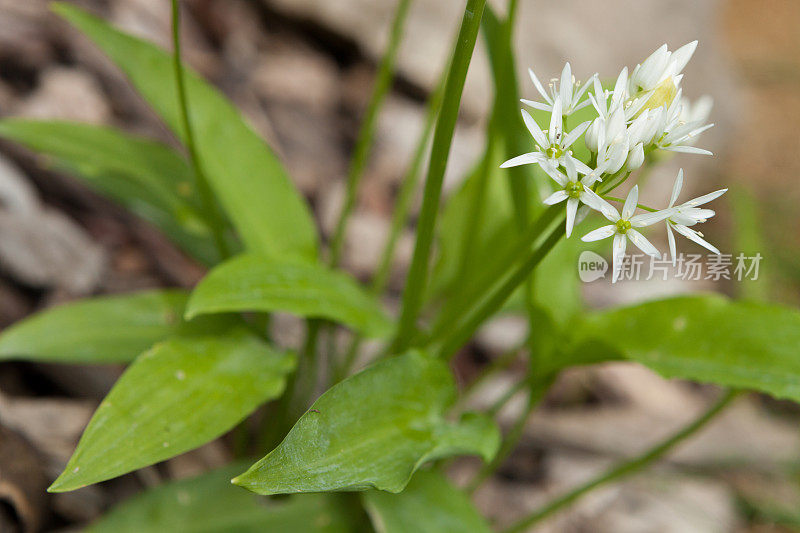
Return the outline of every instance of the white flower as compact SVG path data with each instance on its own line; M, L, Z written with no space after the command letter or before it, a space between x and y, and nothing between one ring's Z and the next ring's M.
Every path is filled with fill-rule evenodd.
M584 174L589 174L593 171L587 165L573 157L569 149L575 141L582 136L591 122L587 121L579 125L566 135L563 131L563 125L560 96L555 97L548 133L546 135L527 111L522 110L523 119L526 126L536 142L536 151L515 157L503 163L500 168L505 168L534 163L539 164L544 168L548 167L557 168L564 163L567 159L572 160L580 172Z
M629 80L629 94L634 95L655 89L665 81L680 75L696 49L698 43L696 40L685 45L673 52L668 51L667 44L662 45L645 60L634 68Z
M721 189L686 202L678 206L674 205L682 188L683 180L683 169L680 169L675 182L667 211L672 211L666 221L667 232L671 257L674 265L676 261L676 244L673 229L677 232L714 253L720 254L719 250L702 238L703 234L690 228L698 223L703 223L715 215L715 211L708 209L702 209L698 207L707 203L723 195L728 189Z
M624 111L621 106L617 106L610 114L608 118L600 122L597 143L597 163L604 168L607 173L612 174L620 170L626 162L630 148L630 141Z
M714 124L703 124L703 120L695 120L687 122L682 118L683 112L683 100L680 89L672 103L660 116L660 123L656 134L655 145L661 149L679 152L707 155L714 155L710 151L693 146L697 136L706 130L714 126Z
M545 199L543 203L547 205L553 205L566 200L566 209L567 213L566 224L566 236L570 237L575 223L579 205L584 199L591 192L590 187L599 179L603 169L598 169L578 180L579 172L571 159L565 159L566 175L555 168L543 167L548 174L561 188Z
M642 251L647 254L654 257L660 257L660 252L640 233L635 228L646 227L669 217L672 211L664 210L637 215L634 215L638 200L638 184L630 190L625 202L621 214L612 206L599 196L591 191L584 197L582 201L605 216L612 224L604 226L588 233L581 239L585 242L595 241L614 236L613 245L613 275L612 282L616 282L619 276L627 244L628 239Z
M578 110L589 104L589 100L581 101L592 79L596 79L596 73L583 84L579 81L576 82L574 75L572 73L570 63L567 62L562 71L560 81L557 79L552 79L549 84L550 94L546 91L532 69L529 69L529 75L537 90L544 99L545 103L522 99L523 103L537 109L548 111L552 111L556 99L560 97L562 104L562 110L563 116L569 116Z

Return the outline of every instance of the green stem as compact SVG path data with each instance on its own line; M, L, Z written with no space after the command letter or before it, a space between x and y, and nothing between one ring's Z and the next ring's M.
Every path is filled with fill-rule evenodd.
M404 349L415 332L417 319L422 303L427 282L428 266L445 171L451 146L467 72L473 52L486 0L468 0L459 32L458 43L448 71L442 106L435 129L428 172L416 235L415 248L402 300L402 308L397 335L389 352L395 353Z
M392 263L401 232L407 223L413 198L421 175L421 169L433 126L441 106L445 77L443 76L428 101L422 132L417 142L412 160L402 181L390 228L389 236L383 250L379 264L370 287L373 294L381 294L387 285Z
M473 311L465 316L453 333L442 344L440 349L436 351L440 357L451 357L474 333L483 322L496 313L519 285L523 283L534 269L552 249L565 233L560 225L554 229L542 245L531 253L489 297Z
M347 178L347 190L343 206L338 219L331 245L331 253L330 262L332 266L338 265L341 257L347 225L354 207L359 187L376 130L379 113L386 96L390 89L393 80L397 55L410 5L412 0L399 0L392 24L388 45L380 63L377 78L364 120L359 131Z
M531 245L535 242L559 214L563 212L563 207L557 205L550 207L540 215L516 241L512 246L493 257L486 258L486 263L479 277L458 293L447 303L447 307L439 314L429 336L432 342L446 335L457 321L463 310L478 300L500 279L506 275L513 264L530 252Z
M476 187L478 191L472 197L467 209L466 222L460 239L461 243L460 257L458 259L458 274L454 280L454 287L463 287L470 276L471 268L478 266L471 259L475 251L475 243L482 224L486 205L486 192L491 173L491 167L495 164L494 155L497 138L494 117L492 117L487 124L485 153L478 170Z
M534 524L568 506L593 489L621 478L644 468L655 462L676 446L704 427L729 405L740 391L727 391L722 398L696 419L665 440L633 459L624 462L551 502L508 528L502 533L520 533L527 530Z
M501 397L500 397L487 409L486 414L491 417L495 417L506 405L513 398L528 385L529 381L527 378L519 381L507 389Z
M621 185L630 177L631 173L630 171L626 171L623 169L618 172L610 177L608 181L598 182L596 183L598 190L603 190L598 194L605 194L610 192L616 188Z
M484 295L490 287L494 287L498 279L503 280L501 285L482 298L479 297L471 309L449 323L449 326L431 338L432 351L437 353L442 357L450 357L462 346L482 323L500 309L504 303L517 287L524 282L533 270L560 239L564 234L563 228L558 224L539 248L530 248L530 239L523 250L527 250L521 263L513 267L519 255L515 254L512 259L507 262L499 275L492 278L479 295ZM549 207L532 226L538 236L560 212Z
M625 202L625 199L613 196L607 195L602 195L602 198L613 201L623 203ZM637 204L638 208L651 212L655 212L659 210L646 206L641 204Z
M185 142L195 174L197 190L205 212L208 218L208 222L216 245L222 259L228 257L230 253L224 235L221 219L208 181L202 168L197 150L189 113L188 97L185 86L185 74L181 57L180 30L180 12L178 0L172 0L172 37L174 50L173 61L174 71L182 123L185 134Z
M422 166L433 126L440 107L444 86L445 77L443 76L436 88L429 98L422 131L417 141L410 165L404 175L393 215L388 238L381 255L381 258L370 286L370 292L374 295L379 295L384 291L388 283L392 263L401 232L408 220L412 200L418 184ZM353 338L349 348L340 364L338 364L333 375L333 383L338 382L351 372L363 339L360 335Z

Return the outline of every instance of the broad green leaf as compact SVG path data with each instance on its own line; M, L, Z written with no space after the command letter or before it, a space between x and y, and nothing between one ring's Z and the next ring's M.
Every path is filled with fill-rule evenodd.
M571 355L565 356L565 360L578 359L590 351L612 353L645 364L665 376L714 383L725 386L760 391L778 398L800 401L800 312L786 307L748 302L736 302L717 295L704 295L672 298L591 314L569 328L573 336Z
M200 162L218 198L247 247L252 251L278 257L294 256L314 260L317 255L317 238L315 226L307 205L293 186L282 165L263 141L244 120L236 108L215 89L187 68L186 83L190 112ZM171 55L153 44L118 31L103 21L67 3L55 3L53 9L88 36L125 72L131 82L179 138L186 140L181 121Z
M362 493L362 500L377 533L487 533L491 531L485 520L475 508L467 495L453 486L440 474L434 471L421 471L416 474L402 493L394 494L378 491L370 491Z
M163 231L186 251L208 265L219 261L209 229L203 219L194 189L192 173L185 159L165 145L127 134L109 127L61 121L35 121L16 119L0 120L0 136L16 141L35 151L55 158L55 164L83 179L93 188L117 201L130 210L148 220Z
M261 404L280 395L284 388L286 374L293 369L295 362L293 355L275 351L257 337L243 330L233 330L226 335L174 337L158 344L137 358L115 385L94 414L65 470L50 488L51 492L68 491L112 478L191 450L216 438L232 428Z
M478 454L489 460L495 455L499 442L499 431L490 419L472 414L456 423L444 418L445 409L455 400L456 392L452 376L445 363L418 352L410 352L378 363L339 383L323 394L299 420L280 445L232 482L254 492L265 494L376 489L394 492L402 491L414 472L427 461L457 454Z
M19 322L0 333L0 359L23 359L67 363L118 363L129 362L153 344L187 327L182 318L188 296L185 292L154 290L118 296L106 296L63 304L40 312Z
M255 495L230 484L230 478L242 469L242 465L234 464L194 478L171 482L144 492L124 502L87 529L87 533L230 533L286 533L290 532L343 533L353 530L350 518L338 495L297 495L283 500L269 499Z
M322 265L293 260L281 260L253 254L237 256L213 269L196 287L187 306L187 317L194 317L202 314L225 312L256 311L273 312L282 311L305 317L325 318L348 326L368 336L385 337L391 333L392 325L377 301L357 284L352 278L343 272L332 270Z

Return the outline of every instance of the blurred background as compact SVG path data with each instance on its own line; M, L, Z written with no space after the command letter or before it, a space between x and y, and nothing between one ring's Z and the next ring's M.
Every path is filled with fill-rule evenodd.
M684 94L693 100L706 93L714 97L713 127L700 141L715 157L679 155L660 165L651 177L643 201L658 204L668 196L678 167L686 169L686 195L730 186L731 192L714 205L719 214L707 228L709 240L728 252L762 253L759 282L624 282L613 287L606 281L584 286L588 304L599 307L689 291L712 290L743 297L799 304L800 266L800 1L791 0L606 0L602 2L521 0L515 38L522 96L538 98L525 72L531 66L543 80L557 76L568 59L577 77L615 78L622 66L634 66L665 41L673 49L696 38L701 42L683 80ZM182 27L186 60L227 94L277 152L314 209L322 233L330 236L341 204L349 157L386 40L395 2L386 0L186 0ZM0 140L0 329L47 306L80 297L164 286L192 287L204 271L149 225L19 146ZM540 526L541 531L641 532L800 531L800 408L754 395L741 402L652 471L597 492ZM476 493L477 505L492 519L503 525L617 460L659 440L703 409L713 389L663 379L634 364L612 364L564 373L528 425L522 445L493 479ZM222 441L123 478L68 494L44 495L44 488L62 469L92 411L122 370L110 367L71 367L0 362L0 531L77 529L126 496L170 478L195 474L228 461L228 449ZM108 60L77 32L49 12L45 0L0 0L0 115L106 124L175 144L172 138ZM459 0L416 0L399 56L397 80L380 118L377 138L346 242L344 267L366 279L379 260L398 187L422 126L425 103L446 60L465 3ZM447 175L446 188L452 192L482 152L486 114L493 98L486 48L480 43L473 59ZM123 29L170 48L168 0L75 0ZM456 361L456 374L463 378L520 341L525 325L512 317L490 322ZM412 227L402 235L391 287L399 295L413 240ZM489 406L513 376L514 368L480 390L477 401ZM512 400L501 414L501 420L513 420L523 405ZM475 467L467 461L458 463L452 474L457 481ZM502 14L505 2L490 2Z

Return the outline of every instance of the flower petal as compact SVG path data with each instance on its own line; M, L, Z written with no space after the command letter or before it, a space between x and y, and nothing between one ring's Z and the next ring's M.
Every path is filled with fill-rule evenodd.
M572 157L565 157L564 160L564 166L566 170L567 176L570 182L578 182L578 172L575 163L576 159Z
M616 282L621 272L622 262L624 258L627 242L626 234L618 234L620 233L614 235L613 246L613 274L612 283Z
M657 211L645 213L631 217L630 222L633 227L645 227L667 219L676 212L672 209L665 209Z
M566 187L567 183L570 181L566 175L548 161L540 166L556 183L557 183L562 187Z
M561 100L567 107L571 107L572 102L573 84L570 62L566 62L561 74L560 84L559 89Z
M548 104L525 99L519 100L524 104L539 110L546 111L552 111L552 105Z
M542 201L546 205L553 205L563 201L568 198L568 194L564 190L560 190L555 192Z
M639 194L638 187L638 183L629 191L622 209L621 216L622 219L627 220L631 219L633 216L637 206Z
M550 143L538 124L526 110L522 110L523 121L537 144L543 149L547 148Z
M682 188L683 180L683 169L681 168L678 173L673 188L669 204L669 207L673 207L677 199Z
M689 239L716 254L720 254L720 251L715 247L706 241L695 231L684 225L677 224L673 226L675 230Z
M673 146L662 147L662 149L676 152L697 154L702 155L713 155L713 152L703 149L692 146L675 145Z
M569 198L567 202L566 211L566 235L568 239L571 235L575 222L577 210L580 203L578 199L573 198Z
M588 233L581 238L582 241L587 242L591 242L604 239L609 237L615 234L616 230L616 225L607 225L599 228Z
M616 222L621 219L618 211L606 201L590 189L584 186L584 190L581 194L581 201L591 208L599 212L611 222Z
M539 152L533 152L525 154L513 158L503 163L499 168L506 168L518 166L526 164L540 164L546 160L545 156Z
M576 142L584 133L591 123L593 121L587 121L580 124L576 127L568 134L566 136L562 142L562 147L567 148Z
M646 238L636 230L630 228L626 233L626 235L631 241L635 245L643 252L653 257L660 258L661 255L658 249Z
M571 155L567 155L566 159L570 159L575 166L578 173L586 175L591 174L593 170L584 163Z
M545 101L552 105L552 100L547 93L532 69L528 69L529 75L537 90L541 94Z
M671 224L667 222L666 226L670 253L672 260L672 265L675 266L676 264L676 255L677 257L675 237L673 232L671 228Z
M563 105L560 96L557 96L554 101L550 120L549 131L548 130L550 144L554 144L558 142L559 133L562 133L563 121L563 117L562 113Z
M698 43L697 39L681 47L672 53L671 59L674 63L674 67L673 75L679 74L690 60L696 49Z
M707 203L723 195L729 189L725 188L707 194L691 200L682 205L685 206L691 206L693 207L702 205Z

